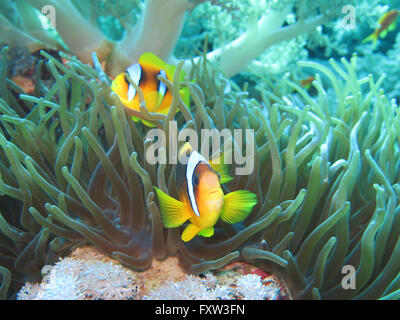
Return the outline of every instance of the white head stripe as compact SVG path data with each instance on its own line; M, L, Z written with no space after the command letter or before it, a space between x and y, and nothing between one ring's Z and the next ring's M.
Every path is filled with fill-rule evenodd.
M164 96L167 89L167 87L165 83L161 81L159 83L159 90L158 90L161 95ZM166 75L165 71L161 69L159 75L167 80Z
M193 210L197 216L200 216L197 205L194 195L194 190L193 183L192 181L195 170L198 164L203 161L204 162L208 164L208 161L203 157L197 151L193 151L190 156L187 165L186 176L188 188L189 197L191 204Z
M141 77L141 67L139 63L136 63L127 68L126 72L128 73L132 81L138 86L139 86L139 82ZM136 91L134 87L129 83L128 90L128 101L132 101L136 94Z

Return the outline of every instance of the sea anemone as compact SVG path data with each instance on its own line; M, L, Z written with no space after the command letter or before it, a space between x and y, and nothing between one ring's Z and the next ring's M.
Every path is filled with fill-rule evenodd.
M198 132L202 129L254 129L254 171L249 175L236 176L226 187L225 192L241 189L253 191L260 200L252 212L243 222L232 226L221 221L217 222L215 235L210 238L197 237L187 243L180 241L181 228L167 229L163 227L153 186L175 197L174 164L149 165L144 155L154 141L146 138L149 128L133 121L126 113L118 98L110 89L110 79L103 73L95 54L92 68L65 54L59 53L67 61L65 65L45 51L36 69L36 87L34 96L25 95L20 88L7 78L6 49L3 49L0 76L0 124L0 191L6 204L0 214L0 272L2 281L0 296L6 296L11 270L14 290L22 285L22 281L39 279L41 267L73 246L86 241L135 270L143 270L149 267L153 258L161 260L168 255L177 255L188 274L197 274L221 267L234 260L245 260L282 274L287 280L295 298L352 298L377 299L399 290L399 220L398 216L400 117L398 106L387 100L380 88L384 75L376 83L372 77L357 79L355 72L356 56L340 65L331 59L332 70L316 63L300 62L301 67L313 68L317 74L313 83L318 95L313 98L295 82L283 78L270 86L266 79L259 79L262 102L249 98L246 91L225 78L205 59L199 60L183 83L176 77L171 82L162 79L173 93L172 106L167 116L149 113L142 102L141 110L143 117L160 129L167 131L174 119L179 131L190 127ZM343 266L352 266L355 271L356 287L346 290L342 286ZM190 111L184 107L179 95L180 87L187 87L191 93L192 107ZM40 81L43 67L49 69L53 80L49 86ZM168 140L165 152L169 156L170 144ZM183 67L180 63L175 74Z

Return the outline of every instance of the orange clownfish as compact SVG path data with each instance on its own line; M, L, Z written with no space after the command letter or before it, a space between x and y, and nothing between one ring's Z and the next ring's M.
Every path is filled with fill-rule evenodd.
M375 48L379 37L384 38L389 31L393 31L396 27L396 20L398 16L399 12L398 10L391 10L384 14L380 20L379 21L380 27L376 29L375 30L372 34L363 40L362 43L368 42L369 41L373 41L374 45Z
M165 84L156 77L159 76L172 81L177 66L169 65L153 54L149 52L144 54L140 57L138 62L128 67L125 72L118 75L112 82L111 88L119 97L122 103L135 121L141 121L148 126L153 127L152 123L142 118L140 111L140 100L134 86L128 80L127 75L129 75L130 79L142 90L147 110L152 113L167 114L172 104L172 93ZM185 105L190 108L190 95L187 88L180 89L180 94ZM180 81L184 80L185 73L182 71L180 75Z
M160 207L161 215L165 227L170 228L179 227L189 219L189 223L182 233L181 238L184 242L190 241L197 235L205 237L211 237L214 233L214 226L219 219L231 224L238 223L247 217L257 203L257 196L252 192L245 190L238 190L224 195L221 185L234 179L228 175L228 165L222 164L223 154L219 156L219 161L214 160L210 163L196 151L186 142L179 153L179 158L186 157L189 153L187 164L183 165L180 160L177 165L175 173L175 179L179 200L172 197L155 187Z

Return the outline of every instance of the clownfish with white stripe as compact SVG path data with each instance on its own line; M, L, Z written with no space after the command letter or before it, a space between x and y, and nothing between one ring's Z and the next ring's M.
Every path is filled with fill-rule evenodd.
M185 242L192 240L197 235L210 238L214 233L214 226L219 219L231 224L237 223L245 219L249 214L257 203L257 196L252 192L245 190L239 190L224 194L220 184L229 182L233 179L229 174L229 169L228 165L222 164L223 152L219 157L208 162L203 156L193 149L189 143L185 143L179 153L179 159L189 156L187 164L183 164L179 161L176 168L175 175L175 179L179 201L168 195L156 187L155 190L157 195L163 222L166 228L175 228L180 226L188 220L189 221L180 238Z
M143 93L146 107L149 112L154 113L167 114L172 104L172 93L168 88L164 82L160 81L157 77L160 76L172 82L176 68L176 66L167 64L155 55L147 51L140 57L138 62L128 67L126 71L116 76L112 83L111 88L119 97L122 103L135 121L141 121L148 126L153 127L155 125L144 119L140 112L140 103L139 96L135 88L129 81L127 75L136 86L140 88ZM183 88L179 91L185 106L190 107L190 94L187 88ZM181 82L184 81L185 74L182 70L179 76Z

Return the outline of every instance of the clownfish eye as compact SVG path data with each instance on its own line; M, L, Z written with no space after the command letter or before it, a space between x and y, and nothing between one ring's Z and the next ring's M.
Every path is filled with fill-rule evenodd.
M196 186L199 184L199 179L198 175L194 175L193 178L193 185Z

